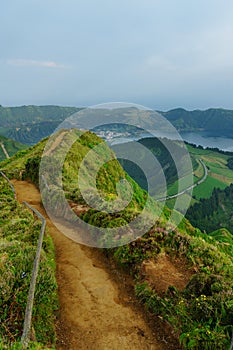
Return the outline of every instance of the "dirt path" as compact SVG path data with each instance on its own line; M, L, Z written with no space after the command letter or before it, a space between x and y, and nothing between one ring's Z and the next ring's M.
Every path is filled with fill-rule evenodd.
M65 131L61 132L54 140L54 137L50 138L51 143L49 148L48 148L44 154L44 156L48 156L59 146L62 141L64 137L67 133L67 131Z
M24 200L38 209L46 218L49 231L54 241L56 252L57 274L57 279L59 291L60 307L60 312L58 317L57 330L58 338L57 349L76 350L88 349L93 350L142 350L146 349L155 350L176 349L178 348L169 346L155 330L157 326L151 327L144 317L144 313L139 306L135 306L135 301L123 287L118 285L115 279L110 276L108 268L102 254L98 250L79 245L60 233L48 218L41 205L39 192L34 185L26 182L13 180L13 183L16 189L17 197L20 202Z

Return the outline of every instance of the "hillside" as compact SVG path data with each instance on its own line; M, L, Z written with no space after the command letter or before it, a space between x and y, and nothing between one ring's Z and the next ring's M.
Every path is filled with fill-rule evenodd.
M194 167L193 177L194 183L198 185L193 189L192 194L191 201L191 205L198 203L203 199L207 199L211 197L212 193L215 188L224 189L233 183L233 171L230 167L232 157L232 153L228 152L219 151L215 149L203 149L203 147L193 145L186 143L186 145L193 163ZM183 212L184 208L186 210L185 200L188 195L190 198L190 194L186 193L180 196L181 203L179 211ZM171 195L177 193L177 184L173 182L168 188L168 193ZM208 171L206 179L202 183L198 184L203 177L205 172L203 166L204 163ZM169 199L166 203L169 207L174 207L174 199Z
M224 189L233 183L232 153L209 148L205 149L200 146L191 145L186 142L186 146L192 162L193 170L193 180L196 185L193 189L191 200L191 204L199 203L202 199L206 199L210 198L215 188ZM167 140L167 139L147 137L148 138L139 139L138 141L153 153L161 165L161 171L163 171L166 179L168 196L172 196L178 194L177 167L178 166L181 173L184 166L183 158L185 155L183 144L176 141ZM125 160L119 160L125 170L143 189L147 189L147 181L141 170L134 164ZM190 194L186 193L180 196L180 206L179 210L183 213L183 209L186 209L185 199ZM166 147L173 149L174 153L179 155L179 162L175 165L174 161L171 156ZM169 207L173 208L174 206L175 199L168 199L166 203ZM181 177L180 181L183 188L187 188L188 186L185 179ZM201 183L200 181L205 175L204 163L208 172L205 180ZM204 230L205 229L205 225L200 226L196 220L194 227L197 226ZM150 173L151 179L155 176L155 173ZM160 186L158 182L158 188L154 189L155 192L159 190ZM143 152L137 156L143 158ZM156 174L156 180L158 178L160 174ZM159 181L158 180L152 182L155 183ZM221 223L224 226L225 221Z
M233 224L232 213L233 205L232 207L233 199L233 183L229 186L222 190L215 188L210 198L200 200L200 203L196 203L190 207L186 215L186 216L194 226L198 227L202 230L204 230L209 233L222 227L227 228L233 235Z
M49 106L32 106L10 107L6 107L0 106L0 135L7 137L19 142L30 145L34 144L38 142L52 133L57 126L66 118L76 112L80 110L80 108L71 107Z
M36 252L37 244L41 226L41 222L33 217L32 213L27 210L25 206L19 204L14 198L12 191L5 179L0 175L0 220L1 224L0 235L0 349L11 349L10 343L14 344L18 342L22 333L25 309L27 300L31 273ZM39 271L37 288L35 296L32 319L34 332L36 335L37 342L50 346L55 343L54 313L57 309L57 286L55 278L54 249L51 237L46 234L44 238ZM20 349L20 344L14 348ZM43 348L38 345L38 349Z
M173 194L177 193L178 189L177 183L178 177L178 172L177 167L179 170L179 174L180 178L186 175L188 170L187 161L187 151L184 147L183 143L178 141L174 141L164 138L147 137L137 140L141 145L145 147L146 150L150 150L155 157L158 161L161 167L159 172L155 174L151 171L147 176L150 181L157 186L152 192L158 195L160 190L162 186L159 182L164 173L168 189L168 194ZM141 188L147 190L147 181L142 171L138 166L129 161L125 160L120 160L121 164L127 173L139 184ZM191 154L190 158L192 163L193 170L196 171L199 166L199 164L195 157ZM145 154L142 149L140 154L138 154L138 158L142 159L146 159L147 154ZM171 148L173 152L173 157L170 153ZM187 188L188 184L184 184L184 188ZM177 154L176 161L173 159ZM129 145L130 148L130 142Z
M116 269L108 258L104 256L103 252L77 243L58 230L46 213L42 206L40 193L36 187L31 183L24 181L13 180L19 202L26 199L43 214L46 219L49 233L53 239L56 255L56 277L58 286L59 308L55 322L56 334L56 349L83 350L96 348L105 349L144 350L148 350L148 346L153 350L179 350L178 342L169 334L158 328L158 322L152 323L135 297L130 282L127 286L126 275ZM169 346L162 341L164 337L169 341Z
M4 160L5 159L9 157L7 156L12 156L19 151L27 148L29 146L20 143L11 139L9 139L5 137L0 135L0 161Z
M160 211L159 206L148 199L147 193L140 188L123 170L113 153L101 139L91 132L85 132L73 145L65 160L63 170L63 183L59 184L58 180L59 176L57 175L59 160L59 153L57 158L44 157L44 161L43 166L47 166L46 174L48 182L52 180L52 186L56 191L49 193L49 202L52 207L56 208L61 216L66 209L59 205L60 192L62 187L65 191L67 199L86 205L78 187L78 168L84 156L95 146L102 144L102 154L108 154L111 159L99 170L97 178L97 188L100 189L105 200L110 206L113 199L118 199L118 193L116 189L116 183L121 183L125 178L130 182L134 190L132 199L124 211L117 211L111 214L88 208L83 215L83 220L91 222L97 225L100 220L103 227L117 227L131 221L134 216L141 212L145 203L148 202L147 210L148 214ZM37 185L39 182L39 172L40 158L47 140L43 140L37 145L19 153L2 163L3 168L6 169L10 177L13 177L26 179L31 178ZM60 138L58 145L62 144L68 145L71 138L80 136L79 130L68 131L60 130L56 137ZM101 237L102 242L98 244L111 245L110 241L115 238ZM91 193L91 186L86 176L86 185L87 193ZM93 160L89 159L91 169Z
M164 116L180 131L195 131L200 130L207 131L211 135L218 136L222 135L227 136L227 135L232 136L233 130L233 111L220 108L211 108L207 110L200 110L188 111L182 108L178 108L165 112L159 112Z
M196 349L201 350L214 349L225 350L230 344L233 312L232 299L232 284L233 274L232 253L227 245L223 244L218 235L209 236L194 228L187 220L183 220L177 229L173 223L169 222L171 212L165 208L153 227L141 237L121 247L103 250L110 261L115 261L118 267L124 268L127 273L134 277L135 292L138 297L154 315L159 316L164 323L164 328L168 327L170 334L173 330L185 349ZM88 131L75 143L66 157L63 169L63 187L70 205L81 218L92 225L101 226L106 228L116 227L129 222L136 215L141 212L146 200L146 193L132 180L126 175L118 162L114 160L102 167L97 177L97 186L108 201L117 198L116 185L122 178L127 178L133 186L134 194L130 203L124 210L111 214L86 207L84 211L76 211L77 206L85 206L84 200L77 186L77 173L83 157L96 145L103 141ZM1 167L11 177L30 179L38 184L38 167L40 163L40 158L45 144L45 140L37 145L26 150L1 163ZM57 215L64 216L63 207L59 207L59 192L55 198L51 192L51 202L56 203ZM50 163L50 168L49 176L56 178L57 163ZM68 143L67 133L61 129L58 135L64 144ZM112 242L114 238L107 235L99 238L100 243ZM161 207L151 200L151 204L156 212ZM80 135L80 131L73 131L73 135Z

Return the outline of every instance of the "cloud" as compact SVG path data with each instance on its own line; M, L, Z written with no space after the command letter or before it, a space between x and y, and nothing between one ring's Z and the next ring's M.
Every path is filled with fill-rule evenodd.
M70 66L62 64L52 61L31 60L27 59L11 59L6 62L9 65L21 67L36 67L40 68L59 69L65 69L70 68Z

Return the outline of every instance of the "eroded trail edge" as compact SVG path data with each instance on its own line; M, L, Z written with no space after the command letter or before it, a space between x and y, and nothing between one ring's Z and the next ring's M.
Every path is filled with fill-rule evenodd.
M143 316L143 310L130 303L131 298L127 291L123 290L110 275L102 254L96 249L82 246L66 237L55 227L46 214L41 204L40 194L36 187L32 184L24 181L13 180L17 195L17 199L21 202L26 201L42 213L46 217L49 233L53 239L55 247L57 270L56 275L57 279L60 307L57 324L57 349L76 350L88 349L93 350L142 350L147 349L154 350L171 349L171 347L162 340L162 336L156 332L156 324L152 328Z

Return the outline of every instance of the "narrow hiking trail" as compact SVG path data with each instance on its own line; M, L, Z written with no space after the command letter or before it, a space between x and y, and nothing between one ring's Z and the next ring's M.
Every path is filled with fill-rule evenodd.
M141 307L135 301L133 293L129 294L126 288L116 279L112 278L108 265L108 261L98 249L90 248L76 243L65 236L55 227L46 214L41 204L40 193L33 184L23 181L12 180L19 202L26 201L37 209L46 217L49 233L52 237L55 245L57 272L56 273L58 288L60 307L57 324L57 349L74 350L142 350L146 349L153 350L178 349L171 340L173 345L164 340L164 333L162 327L156 324L152 327Z

